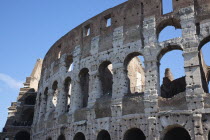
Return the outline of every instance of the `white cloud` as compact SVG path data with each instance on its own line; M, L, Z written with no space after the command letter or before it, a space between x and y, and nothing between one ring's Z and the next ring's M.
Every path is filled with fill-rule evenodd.
M23 82L19 81L18 81L14 79L8 75L6 74L0 73L0 81L4 82L6 84L11 88L16 89L18 89L23 86Z

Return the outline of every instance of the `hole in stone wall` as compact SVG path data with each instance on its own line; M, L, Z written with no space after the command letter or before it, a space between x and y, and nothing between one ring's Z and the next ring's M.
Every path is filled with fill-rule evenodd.
M103 93L103 95L112 95L112 90L113 80L113 76L112 65L110 61L106 61L102 63L99 67L99 72L101 85Z
M105 130L103 130L100 132L99 133L97 137L97 140L111 140L111 138L109 132Z
M87 107L89 94L89 70L86 68L84 68L80 71L79 76L80 80L80 84L82 96L82 107Z
M173 1L171 0L162 0L162 14L166 14L172 12L173 12Z
M182 55L182 51L178 50L173 50L173 48L180 49L182 49L177 46L177 47L170 46L165 49L167 50L162 50L158 58L159 61L161 58L160 64L161 64L159 68L160 72L160 77L161 93L161 97L166 98L170 98L177 94L185 91L186 89L185 73L184 66L184 59ZM162 57L163 56L165 57Z
M146 138L144 134L140 129L134 128L129 130L125 133L124 138L123 140L146 140Z
M179 127L175 128L173 128L173 129L168 131L165 135L163 140L191 140L191 138L189 134L186 129Z
M158 41L161 42L171 39L179 37L182 37L182 30L180 29L178 29L173 26L167 26L160 32L159 36Z
M59 136L58 139L59 140L65 140L65 136L63 134Z
M105 17L106 23L106 27L110 27L111 25L111 15L107 15L109 16Z
M67 78L66 79L64 84L65 96L66 101L66 105L65 109L66 107L66 112L68 112L70 107L70 103L71 91L72 86L71 82L71 78L69 77Z
M200 47L199 50L200 48L199 57L200 61L201 75L202 77L201 78L204 91L208 93L210 92L210 83L209 85L210 77L210 58L209 54L210 50L210 41L208 42L207 43L207 39L203 46ZM208 40L210 40L209 38Z
M70 56L67 56L65 61L67 72L69 72L73 70L74 66L73 60L73 56L69 55Z
M48 87L46 87L44 93L44 100L43 100L45 103L44 110L46 113L47 108L47 104L48 96Z
M208 140L210 140L210 131L208 135Z
M84 36L89 36L91 32L91 30L90 25L88 25L84 27Z
M127 73L128 81L128 85L129 89L128 93L132 93L132 94L136 93L140 93L144 92L145 88L145 75L144 60L143 56L142 56L138 53L130 53L126 58L124 64L125 64L125 68Z
M58 89L58 83L59 82L55 81L52 86L53 92L53 97L52 102L55 107L56 107L57 103L58 91L57 87Z
M47 140L52 140L52 138L47 138Z
M16 122L19 123L20 126L31 126L33 121L34 113L34 109L27 109L23 111L21 115L21 121L20 122Z
M27 97L26 97L25 101L24 101L26 105L35 105L36 100L36 96L32 95L31 95Z
M15 136L15 140L30 140L30 134L29 133L25 131L20 131L22 132L18 132Z
M85 140L85 135L82 133L80 132L75 135L73 140Z

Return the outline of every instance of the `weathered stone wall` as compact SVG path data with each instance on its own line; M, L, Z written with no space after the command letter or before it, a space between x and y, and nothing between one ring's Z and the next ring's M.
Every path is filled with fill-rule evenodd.
M53 45L46 55L43 64L42 72L39 87L35 114L32 132L32 139L37 140L51 138L55 140L62 134L69 140L73 140L76 134L83 134L87 140L95 140L100 131L105 130L109 132L111 139L118 140L127 139L129 132L133 132L136 128L140 129L148 140L162 140L169 132L178 128L185 131L193 140L207 140L210 129L210 110L209 95L204 92L203 88L200 59L199 54L200 49L206 42L210 41L210 11L210 0L173 0L174 11L168 14L162 15L162 4L161 0L129 0L129 1L108 10L83 23L65 35ZM165 99L161 97L160 83L159 64L160 60L165 53L177 49L183 51L186 86L186 90L169 99ZM142 79L145 87L142 93L130 94L130 86L127 66L131 59L139 55L143 55L145 68L140 71L144 71L145 78ZM100 77L99 67L104 62L110 62L112 65L112 74L113 82L111 95L103 95L103 84ZM182 36L161 42L158 41L158 37L163 28L169 25L182 29ZM66 112L66 102L65 81L67 77L71 77L70 108ZM88 86L88 91L84 92L80 75L82 70L87 72L89 77ZM68 71L69 61L73 62L74 66L73 71ZM107 18L111 18L112 23L110 27L106 27L106 22ZM57 89L53 91L53 85L56 80L57 84ZM86 34L90 28L90 35ZM86 101L87 106L83 106Z

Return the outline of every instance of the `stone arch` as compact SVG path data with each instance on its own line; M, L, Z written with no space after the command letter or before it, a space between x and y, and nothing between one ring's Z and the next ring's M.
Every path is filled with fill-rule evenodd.
M124 134L124 136L123 140L146 140L146 136L144 134L140 129L136 128L133 128L129 130Z
M175 18L170 18L166 19L160 22L156 27L156 36L159 42L160 33L167 27L171 26L175 28L176 29L181 29L181 27L180 20Z
M35 105L36 101L36 96L34 95L30 95L26 97L24 101L25 104L28 105Z
M141 59L143 59L143 56L138 52L134 52L127 55L124 61L124 65L127 77L128 89L128 93L140 93L144 92L145 86L145 70L144 65ZM139 57L142 56L142 58Z
M73 60L73 56L72 55L68 55L65 60L66 71L67 70L69 72L73 70L74 65Z
M30 134L28 132L24 131L22 131L18 132L15 136L15 140L30 140Z
M112 63L109 61L104 61L104 62L100 64L99 69L99 74L101 85L102 91L104 96L105 95L112 95L112 92L113 78Z
M52 87L53 93L53 97L52 102L55 107L56 107L57 103L58 91L58 82L56 81L54 81Z
M103 130L99 132L97 138L97 140L111 140L111 137L108 131L104 130Z
M25 126L29 126L32 125L33 121L34 113L34 109L33 108L29 108L25 110L24 110L21 115L21 125Z
M80 72L79 74L80 84L81 91L82 95L82 107L87 107L88 103L89 93L89 70L87 68L83 68Z
M190 135L186 129L180 126L169 126L165 131L165 133L162 139L163 140L191 140L191 136Z
M83 133L79 132L74 136L74 139L72 140L85 140L85 135Z
M65 136L62 134L58 137L58 140L66 140Z
M65 99L66 105L65 103L66 107L64 108L66 108L66 112L68 112L70 107L70 103L71 89L72 88L71 79L70 77L67 77L64 82L64 87L65 95Z
M180 57L183 59L183 60L179 60L182 61L183 66L180 65L176 66L171 66L171 65L167 68L166 66L165 73L162 70L162 73L159 73L159 81L161 85L161 81L160 76L163 72L165 75L164 77L163 75L163 80L162 84L160 88L160 93L161 97L166 98L171 98L175 95L185 91L186 89L185 71L184 69L184 59L183 56ZM167 53L173 51L178 50L182 51L182 50L181 46L177 45L169 45L171 46L164 47L159 53L157 57L157 59L159 63L159 72L161 69L161 64L160 62L163 56ZM176 78L178 79L174 79L173 75L170 68L174 68L175 67L179 67L179 69L182 69L182 73L185 74L181 77ZM177 59L178 56L173 56L173 59ZM180 52L176 52L174 53L178 53Z
M206 58L205 60L204 56L202 52L202 49L205 45L205 48L207 44L210 44L210 36L209 36L205 38L200 42L200 43L198 47L199 54L198 54L200 66L201 76L202 86L205 92L208 93L210 92L209 86L210 76L210 67L206 62Z

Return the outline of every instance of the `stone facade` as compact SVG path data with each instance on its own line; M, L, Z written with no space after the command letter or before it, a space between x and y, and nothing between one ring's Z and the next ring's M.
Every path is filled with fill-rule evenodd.
M173 140L177 139L184 140L210 140L210 95L207 87L210 77L210 68L205 63L202 56L201 49L204 44L210 41L210 0L173 0L173 12L162 15L162 0L128 0L128 1L113 8L107 10L83 23L65 35L54 44L47 53L43 61L41 77L39 85L31 134L33 140L132 140L143 139L152 140ZM183 50L185 75L184 82L171 81L174 86L169 91L170 96L162 96L159 68L161 58L168 52L174 50ZM182 30L182 36L161 42L158 41L159 33L167 26L173 26ZM142 63L137 56L143 56L144 60L144 68ZM174 87L182 87L183 90L174 90ZM108 20L111 20L111 25L107 26Z
M24 87L20 89L19 95L16 102L12 102L11 107L8 108L8 116L7 121L4 128L3 127L3 132L0 133L0 140L23 140L30 139L30 134L31 126L33 122L34 111L34 107L36 102L36 98L38 86L38 83L40 79L42 65L42 61L40 58L36 63L34 68L30 76L26 78L26 82L24 83Z

